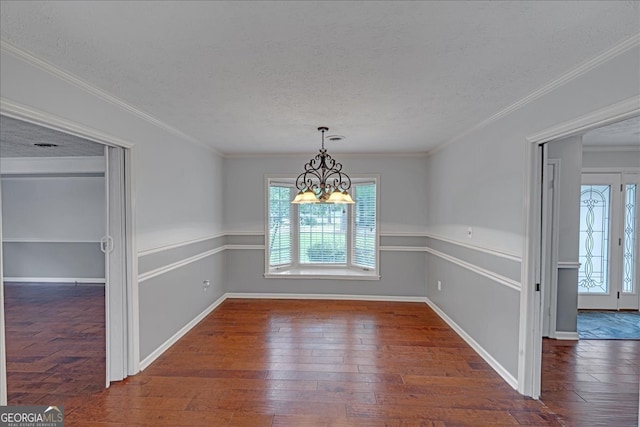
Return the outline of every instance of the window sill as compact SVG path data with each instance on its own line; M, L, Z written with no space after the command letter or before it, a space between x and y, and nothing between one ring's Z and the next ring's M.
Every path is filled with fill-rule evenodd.
M319 279L342 280L380 280L380 276L371 271L368 272L363 270L337 267L317 268L301 268L297 267L278 270L273 270L264 274L264 278L293 279Z

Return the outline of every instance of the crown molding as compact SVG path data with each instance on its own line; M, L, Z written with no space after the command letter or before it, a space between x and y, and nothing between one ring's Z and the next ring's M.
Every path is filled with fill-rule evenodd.
M476 131L481 129L519 109L531 102L553 91L571 81L585 74L615 57L631 49L640 47L640 33L637 33L632 36L625 39L608 49L595 56L552 81L535 90L526 96L513 103L472 127L443 143L428 151L427 155L431 156L443 149L447 146L460 140L464 137Z
M129 113L147 122L184 140L208 150L219 156L223 155L213 147L148 114L115 96L74 75L57 67L32 53L17 47L4 40L0 40L0 51L10 54L66 82L71 84L88 93L98 98L124 110Z

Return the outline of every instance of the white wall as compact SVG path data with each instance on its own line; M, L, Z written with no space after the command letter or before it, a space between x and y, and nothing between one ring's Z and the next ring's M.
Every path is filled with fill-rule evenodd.
M557 125L638 95L640 91L640 52L636 46L608 59L595 68L574 75L572 79L528 102L511 112L500 116L481 127L468 132L429 157L427 166L429 189L429 200L427 217L429 229L453 240L474 245L483 250L505 252L519 257L523 254L524 232L523 212L529 202L523 198L525 175L528 165L524 164L527 137ZM515 377L517 375L519 334L516 327L496 335L496 329L482 325L519 325L518 291L506 286L496 288L482 280L470 281L460 268L447 270L444 265L448 261L429 255L428 269L442 271L441 281L454 285L455 296L444 298L437 291L436 277L430 276L426 296L436 300L437 305ZM479 304L476 295L491 292L491 300L486 304ZM474 230L473 237L468 239L465 232L470 225Z
M102 133L113 139L120 139L133 144L132 158L135 223L135 241L138 251L157 247L160 255L165 245L206 237L223 231L222 184L222 159L213 152L190 141L188 137L159 122L153 120L99 91L67 76L54 68L32 60L26 55L15 55L3 50L0 59L0 91L3 101L37 112L42 121L61 122L71 128L78 124L96 134ZM202 312L202 306L215 302L224 291L224 267L218 260L224 255L219 253L209 256L211 268L206 271L185 267L170 270L174 280L167 284L162 280L170 272L160 271L156 276L139 283L141 339L142 359ZM158 328L154 315L171 311L170 320ZM202 288L203 279L211 280L211 287L205 292Z

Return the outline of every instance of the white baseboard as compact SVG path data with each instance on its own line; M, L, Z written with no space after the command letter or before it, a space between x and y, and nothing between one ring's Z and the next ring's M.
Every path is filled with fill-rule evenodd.
M105 284L105 278L67 278L35 277L3 277L3 282L30 283L58 283L81 284Z
M349 300L372 301L401 302L425 302L425 298L417 296L388 296L366 295L354 295L332 294L307 294L285 293L235 293L231 292L226 294L226 298L257 299L280 299L335 300Z
M456 323L442 310L433 302L429 298L425 298L427 304L463 339L501 376L511 387L517 390L518 382L516 378L507 370L489 353L478 343L463 329Z
M177 332L148 356L140 362L140 371L144 370L150 365L161 355L181 338L221 304L228 297L224 294L214 302L195 318Z
M554 335L552 338L559 340L579 340L579 337L577 332L571 332L555 331Z

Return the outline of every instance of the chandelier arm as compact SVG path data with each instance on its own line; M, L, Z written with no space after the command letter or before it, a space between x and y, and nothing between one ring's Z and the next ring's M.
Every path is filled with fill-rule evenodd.
M296 182L296 188L301 191L307 188L314 189L318 187L318 185L313 183L314 178L321 182L321 176L317 171L312 169L308 169L303 172L297 177Z

